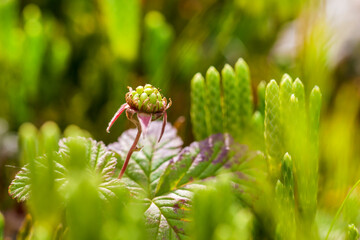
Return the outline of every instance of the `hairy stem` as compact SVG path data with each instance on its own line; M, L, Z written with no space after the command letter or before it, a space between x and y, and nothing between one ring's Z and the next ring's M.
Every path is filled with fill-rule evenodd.
M141 127L137 126L138 131L135 139L132 146L131 147L128 153L125 161L122 168L120 173L118 177L118 179L121 179L123 175L124 174L130 159L132 154L135 150L138 142L140 138L142 131Z

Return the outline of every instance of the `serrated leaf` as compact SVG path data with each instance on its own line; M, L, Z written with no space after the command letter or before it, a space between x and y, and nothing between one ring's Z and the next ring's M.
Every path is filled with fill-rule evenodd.
M140 151L133 153L126 171L122 179L132 192L144 194L147 206L146 215L148 229L152 239L189 239L188 234L189 212L192 204L193 188L205 187L199 181L210 177L214 177L218 171L230 160L233 155L230 147L233 141L228 135L216 134L200 142L194 142L190 146L180 150L182 143L181 139L176 135L176 129L169 124L167 124L164 136L159 144L157 141L161 128L161 122L152 122L146 138L141 140L139 144L142 148ZM118 153L121 158L119 162L123 162L136 135L136 130L132 129L123 133L120 137L117 143L112 144L108 147ZM243 147L241 151L245 151L248 149Z
M85 159L87 163L86 168L90 171L101 176L101 181L99 184L99 194L104 199L115 196L113 189L120 186L120 181L112 178L116 165L116 159L113 152L107 150L103 142L95 142L95 140L88 138L88 139L79 137L86 147L87 159ZM59 141L59 150L54 157L54 176L58 191L63 193L69 181L69 172L67 167L70 160L70 148L69 143L73 138L65 138ZM24 201L29 198L31 189L31 183L29 166L25 165L17 175L9 187L9 194L20 201ZM43 155L36 158L34 162L37 165L37 169L44 169L44 171L48 171L48 160L46 155Z
M200 142L195 142L181 151L179 155L172 159L160 179L156 191L156 195L158 196L176 189L193 181L202 179L213 176L215 175L216 171L228 161L230 156L230 145L232 141L228 135L216 134Z
M146 138L141 137L137 147L142 147L141 150L133 153L125 174L122 180L135 192L145 194L149 199L153 195L160 176L166 167L169 161L180 152L183 142L177 135L177 131L168 123L161 141L157 143L161 130L162 122L156 121L151 123L150 127L148 130ZM117 153L120 157L120 163L122 165L137 133L137 129L131 129L126 131L119 137L118 142L109 145L108 148Z

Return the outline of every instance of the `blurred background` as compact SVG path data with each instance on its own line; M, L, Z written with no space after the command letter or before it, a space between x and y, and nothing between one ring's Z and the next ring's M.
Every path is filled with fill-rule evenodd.
M120 118L109 135L105 130L108 122L121 104L125 102L124 95L128 86L135 87L141 84L150 83L161 89L163 94L172 99L173 105L168 111L170 123L178 123L180 134L186 144L193 140L189 115L190 101L190 79L198 72L204 74L211 65L221 70L225 63L234 64L240 56L249 64L254 93L259 82L274 79L279 81L284 72L301 79L309 94L314 85L320 86L323 94L323 107L321 119L319 205L325 208L336 210L349 188L360 176L360 35L360 0L150 0L28 0L0 0L0 209L13 228L6 231L14 231L20 226L24 211L8 196L7 187L20 165L17 133L21 124L29 122L39 129L46 121L55 121L62 132L70 128L83 129L86 135L108 143L115 141L124 129L132 127L125 117ZM360 214L349 213L349 217L359 218Z

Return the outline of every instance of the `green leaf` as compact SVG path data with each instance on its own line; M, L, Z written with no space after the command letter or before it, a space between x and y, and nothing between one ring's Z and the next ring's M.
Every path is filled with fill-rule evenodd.
M204 179L215 175L216 171L220 168L229 160L230 154L230 138L222 134L216 134L200 142L194 142L188 147L184 148L178 156L170 161L169 164L161 177L156 190L156 196L172 191L195 180Z
M133 153L122 181L124 181L132 192L141 193L150 198L154 195L155 189L160 176L168 164L168 161L174 157L180 152L183 142L177 135L176 129L171 126L172 125L167 123L164 134L160 142L157 143L161 130L162 123L159 120L151 123L147 133L146 138L141 137L139 141L138 146L142 147L141 151L135 152ZM137 129L131 129L126 131L119 137L118 142L109 145L108 148L117 153L120 157L120 165L121 167L133 142L137 133Z
M114 189L120 186L120 181L112 178L116 165L116 159L113 153L108 150L102 142L96 142L95 140L79 137L73 138L71 137L60 140L59 145L59 150L54 157L54 169L53 171L57 189L61 193L63 193L69 181L70 174L69 167L71 156L72 147L71 143L74 141L80 141L85 146L87 155L86 159L82 159L86 164L84 169L94 175L98 175L101 179L98 186L98 190L101 197L104 199L115 196ZM30 178L31 174L27 163L16 176L9 187L9 194L20 201L24 201L28 199L31 193L31 180ZM34 162L38 171L40 171L48 169L48 160L46 155L43 155L36 158Z
M176 135L178 131L169 124L167 124L165 133L161 141L157 143L158 136L162 127L160 122L152 122L146 138L141 140L138 146L143 147L140 151L133 153L126 171L122 180L132 192L139 194L144 194L146 207L145 215L147 220L146 224L152 239L188 239L189 212L192 205L193 190L205 187L201 183L204 179L214 177L225 164L229 163L232 155L231 150L232 140L228 135L216 134L200 142L195 142L181 150L182 140ZM108 147L117 152L121 158L119 162L124 162L127 153L135 137L136 131L134 128L123 133L120 137L117 143L112 144Z

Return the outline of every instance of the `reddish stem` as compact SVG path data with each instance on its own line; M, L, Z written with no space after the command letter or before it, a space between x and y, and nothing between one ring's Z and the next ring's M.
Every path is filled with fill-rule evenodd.
M138 131L132 146L131 147L128 153L125 161L120 173L118 177L118 179L121 179L123 175L124 174L130 159L132 154L136 148L138 142L140 138L141 132L142 132L141 127L138 126Z

